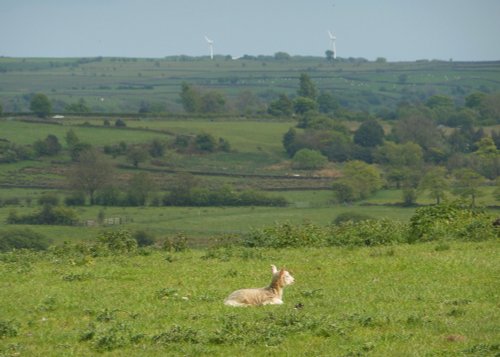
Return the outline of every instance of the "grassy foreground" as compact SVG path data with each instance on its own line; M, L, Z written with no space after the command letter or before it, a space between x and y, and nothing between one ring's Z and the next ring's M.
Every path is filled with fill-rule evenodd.
M126 255L92 258L85 256L44 253L10 253L0 255L0 356L93 356L98 354L113 356L262 356L494 356L500 353L498 333L500 326L500 289L498 285L500 246L496 240L477 243L449 242L353 249L341 248L268 250L223 247L175 253L156 251L130 256ZM224 297L237 288L264 286L269 282L271 263L287 267L296 278L296 283L285 290L284 305L252 308L230 308L222 304Z

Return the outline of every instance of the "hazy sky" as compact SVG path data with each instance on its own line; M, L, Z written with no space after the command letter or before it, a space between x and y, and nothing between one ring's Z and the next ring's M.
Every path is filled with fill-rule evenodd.
M390 61L426 59L483 60L500 60L500 0L240 0L0 0L0 56L56 57L109 56L145 57L160 57L183 54L196 56L209 54L204 34L213 40L215 54L239 56L244 54L257 55L271 55L281 50L292 55L307 55L324 56L326 50L330 48L329 29L335 33L338 57L364 57L371 60L384 56Z

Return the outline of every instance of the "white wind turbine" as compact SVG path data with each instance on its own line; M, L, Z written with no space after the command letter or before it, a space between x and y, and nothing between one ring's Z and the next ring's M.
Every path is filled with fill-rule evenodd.
M213 59L213 47L214 41L209 39L206 35L205 37L206 42L207 41L209 47L210 53L210 57L212 61Z
M337 52L336 51L336 36L329 30L328 29L328 33L331 43L333 55L333 59L336 59Z

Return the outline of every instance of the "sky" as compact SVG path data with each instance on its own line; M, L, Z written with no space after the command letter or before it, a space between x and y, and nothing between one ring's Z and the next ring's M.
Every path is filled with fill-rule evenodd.
M244 0L0 0L0 56L19 57L138 57L159 58L175 55L201 56L210 54L204 35L213 40L215 54L238 56L247 55L272 55L278 52L307 56L325 56L325 51L331 48L328 30L336 35L337 57L361 57L372 60L382 56L389 61L411 61L423 59L466 61L500 60L500 0Z

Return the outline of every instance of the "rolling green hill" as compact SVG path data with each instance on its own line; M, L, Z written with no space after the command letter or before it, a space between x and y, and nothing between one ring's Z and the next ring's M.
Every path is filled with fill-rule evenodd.
M180 56L159 59L113 58L0 58L0 101L4 107L4 112L27 112L29 108L29 94L39 92L45 93L53 101L55 113L62 111L66 105L84 98L94 113L137 113L144 102L158 112L180 112L179 95L181 83L185 82L205 88L217 89L233 101L242 91L251 90L262 102L269 102L280 93L295 94L299 73L308 73L320 89L333 92L342 105L352 110L373 112L393 107L402 100L422 100L436 93L453 96L458 103L468 94L475 91L494 92L500 89L500 62L458 62L424 61L395 63L369 62L359 59L346 59L332 63L323 58L305 57L292 57L289 61L276 60L272 57L251 57L235 60L217 56L214 61L202 58Z

